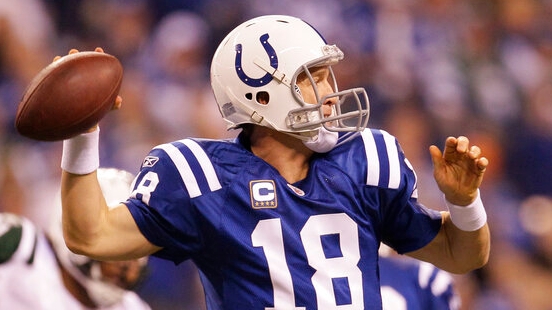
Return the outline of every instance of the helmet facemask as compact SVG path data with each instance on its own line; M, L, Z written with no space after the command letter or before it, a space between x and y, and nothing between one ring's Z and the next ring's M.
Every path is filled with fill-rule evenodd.
M302 66L294 75L291 82L292 92L296 101L300 103L302 107L289 111L286 121L287 126L291 129L289 133L305 141L310 141L315 139L321 129L334 133L347 132L341 139L345 142L343 138L347 137L346 142L350 139L352 134L362 131L367 125L369 117L369 100L366 91L362 88L355 88L339 91L335 75L331 66L343 59L343 54L339 48L334 45L327 45L323 48L325 56L307 63ZM322 96L315 80L311 72L314 68L327 67L329 71L329 82L333 89L332 93ZM316 99L316 103L309 103L305 102L296 81L303 73L309 81ZM324 107L331 101L331 114L325 116Z

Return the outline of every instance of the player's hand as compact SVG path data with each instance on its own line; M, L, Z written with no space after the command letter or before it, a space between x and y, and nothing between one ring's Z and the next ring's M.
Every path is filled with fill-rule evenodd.
M74 54L80 52L76 49L71 49L68 53L68 55ZM59 55L54 57L53 62L54 62L60 59L63 56L59 56ZM99 48L96 48L95 52L96 51L103 52L103 49Z
M112 110L119 110L122 104L122 96L118 95L113 105ZM74 54L79 52L79 50L75 49L70 49L68 53L68 55ZM103 48L99 47L95 47L95 52L97 52L104 53L104 52ZM98 127L98 123L91 128L86 132L91 132L96 130ZM58 55L54 57L53 62L57 61L62 57Z
M462 136L458 137L447 137L443 152L437 147L433 145L429 148L434 168L434 177L440 190L444 193L446 198L450 203L461 206L470 204L476 198L478 189L482 182L484 174L489 162L487 158L481 156L481 150L478 146L470 145L468 138Z

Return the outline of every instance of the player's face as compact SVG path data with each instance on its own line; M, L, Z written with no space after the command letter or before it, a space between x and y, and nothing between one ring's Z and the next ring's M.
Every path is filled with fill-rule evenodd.
M143 269L144 264L136 260L131 260L127 261L102 262L100 263L102 275L102 280L118 286L125 289L129 289L133 287L137 283L141 276Z
M319 98L325 97L323 96L336 92L333 88L333 80L332 82L330 71L328 67L316 67L311 69L312 83L307 74L303 73L300 74L297 79L297 85L299 88L304 101L311 104L318 104L314 86L318 91ZM324 117L330 116L331 112L332 112L331 105L334 104L337 98L333 97L324 102Z

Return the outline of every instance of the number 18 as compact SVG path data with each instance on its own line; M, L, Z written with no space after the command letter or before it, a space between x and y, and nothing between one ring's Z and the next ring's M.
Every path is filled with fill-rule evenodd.
M364 309L362 278L361 270L357 266L360 259L360 254L357 225L351 218L343 213L338 214L332 214L316 215L309 218L299 234L307 256L308 264L316 270L311 280L316 293L318 309ZM262 247L268 263L269 272L274 290L274 307L266 307L265 310L304 310L304 307L296 307L292 278L285 256L281 220L277 218L259 221L251 236L254 247ZM350 304L338 305L334 294L332 278L348 278L351 300ZM325 256L322 244L321 235L338 234L342 256L329 258Z

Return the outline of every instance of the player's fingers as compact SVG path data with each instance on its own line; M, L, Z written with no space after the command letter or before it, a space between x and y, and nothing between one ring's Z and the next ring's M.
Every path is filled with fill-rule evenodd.
M80 52L76 49L70 49L68 53L69 55L74 54ZM55 56L53 60L53 62L54 62L60 59L62 57L60 56Z
M475 159L481 155L481 150L477 145L476 147L475 145L470 147L470 150L468 154L469 154L470 158Z
M99 47L96 47L95 50L97 52L104 53L104 52L103 48Z
M112 110L115 110L120 109L123 100L121 96L118 95L116 98L115 102L112 108Z
M443 155L441 151L437 146L433 145L431 145L429 149L431 157L434 167L438 168L441 164L442 157Z
M458 139L454 137L450 136L445 140L445 147L443 153L443 155L446 160L450 160L456 157L457 153L458 153L457 149L458 145Z
M459 136L457 139L456 150L458 153L467 153L469 150L469 141L467 137L463 136Z
M489 163L488 159L486 157L482 157L478 159L477 158L476 164L480 172L483 173L486 169Z
M99 128L98 124L95 124L95 125L86 131L86 133L89 133L94 131L98 129Z
M445 146L448 147L455 147L457 143L457 139L455 137L449 136L445 141Z

